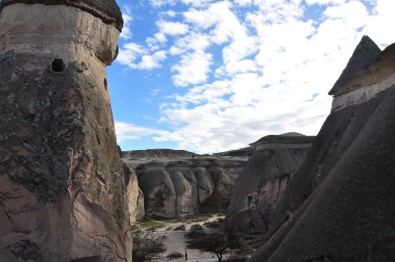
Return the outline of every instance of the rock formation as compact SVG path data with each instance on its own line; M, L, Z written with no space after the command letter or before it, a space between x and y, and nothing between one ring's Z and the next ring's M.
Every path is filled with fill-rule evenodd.
M130 217L130 223L132 224L137 221L144 219L145 215L144 202L144 195L140 188L139 187L137 176L134 170L132 170L125 162L123 166L124 173L126 177L126 181L129 181L127 185L127 194L128 206Z
M162 158L166 159L170 158L174 159L175 158L188 158L192 157L197 156L197 154L183 150L163 149L148 149L146 150L142 150L126 151L122 152L122 157L126 159L137 159L135 160L143 159L147 159Z
M285 134L283 135L273 135L264 137L252 144L255 150L247 162L239 177L237 178L226 217L226 226L228 230L235 234L258 233L263 233L268 230L270 222L270 216L282 195L293 172L299 167L306 155L315 137L291 134Z
M395 114L395 44L391 45L381 52L369 37L364 37L359 44L345 69L330 94L334 95L332 111L326 120L302 165L291 178L285 191L272 216L272 224L266 236L266 242L250 261L395 261L395 255L395 195L393 190L395 186Z
M129 166L137 174L139 186L144 195L145 212L147 216L167 218L183 217L199 213L222 211L226 210L229 203L231 193L234 183L246 161L238 158L231 158L205 157L199 156L188 158L181 158L175 159L163 158L140 160L123 159ZM169 152L163 154L169 154Z
M119 8L113 0L86 1L76 0L5 0L0 3L0 115L1 123L0 129L0 261L131 261L131 237L126 195L125 180L116 143L105 68L117 55L117 40L123 23Z

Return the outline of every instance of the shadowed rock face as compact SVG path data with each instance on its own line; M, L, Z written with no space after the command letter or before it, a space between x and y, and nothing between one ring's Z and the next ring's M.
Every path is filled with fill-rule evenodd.
M332 88L329 93L331 95L338 96L342 94L346 93L358 88L363 85L367 85L366 80L364 75L369 75L369 67L378 60L381 54L380 48L367 36L363 36L360 42L354 51L352 56L349 61L346 67L343 71L341 75ZM359 78L364 79L364 82L358 83L354 81Z
M266 237L266 242L250 261L394 261L395 257L395 213L394 209L395 201L394 187L395 153L395 118L393 113L395 109L395 82L392 77L395 71L389 61L393 61L395 50L392 45L379 54L379 59L368 60L366 67L378 69L370 75L369 79L376 75L377 83L370 82L360 88L371 88L377 91L376 86L385 84L386 88L374 93L369 99L346 105L330 114L321 129L304 162L291 178L285 191L273 214L273 222ZM366 76L357 74L347 80L353 82L360 82ZM385 72L386 79L383 74L377 72Z
M199 213L224 211L228 207L231 192L233 188L234 181L239 174L243 166L245 161L213 158L204 158L200 157L196 158L172 160L167 159L156 160L140 163L133 161L123 160L133 169L135 169L138 177L139 186L144 194L144 202L146 215L152 217L164 217L168 218L183 217Z
M119 30L88 12L69 6L14 3L7 1L7 5L2 5L0 11L0 117L2 121L0 128L0 261L95 261L131 261L131 237L125 183L121 162L117 148L106 78L105 65L114 58Z
M314 138L309 136L278 136L273 135L264 137L252 144L255 148L255 152L250 157L242 171L240 176L236 180L226 218L226 226L227 230L237 234L244 233L259 233L266 232L270 225L270 218L287 185L289 179L302 162L308 151Z

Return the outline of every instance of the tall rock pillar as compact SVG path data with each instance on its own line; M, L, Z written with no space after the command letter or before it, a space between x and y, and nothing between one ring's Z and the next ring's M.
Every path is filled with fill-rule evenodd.
M123 24L121 13L114 0L2 0L0 4L0 195L0 261L131 261L131 235L127 208L125 182L120 157L117 149L105 67L111 63L117 54L117 40Z

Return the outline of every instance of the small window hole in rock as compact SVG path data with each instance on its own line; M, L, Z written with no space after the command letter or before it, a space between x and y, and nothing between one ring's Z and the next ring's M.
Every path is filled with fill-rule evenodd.
M66 65L63 60L59 58L55 58L52 63L52 70L55 72L62 72L66 67Z
M104 87L107 92L108 89L108 83L106 78L104 78Z

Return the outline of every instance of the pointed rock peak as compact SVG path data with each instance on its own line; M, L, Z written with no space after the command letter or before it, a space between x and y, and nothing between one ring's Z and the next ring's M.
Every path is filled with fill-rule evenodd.
M369 67L371 65L378 60L381 54L381 50L377 45L370 37L365 35L361 40L357 46L349 60L347 65L329 93L329 95L337 96L348 92L355 89L349 82L349 81L365 72Z

